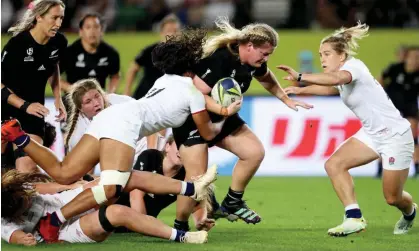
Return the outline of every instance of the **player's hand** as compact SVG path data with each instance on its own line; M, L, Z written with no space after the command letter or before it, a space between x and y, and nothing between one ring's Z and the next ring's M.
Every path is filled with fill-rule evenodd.
M230 116L237 113L241 108L242 103L243 99L242 97L241 99L234 102L230 105L227 107L228 115L229 116Z
M289 86L290 87L286 87L284 90L285 93L288 94L294 94L298 95L302 93L302 89L301 87Z
M59 114L55 116L56 118L55 122L56 121L66 121L67 115L65 107L61 99L62 98L59 98L54 101L55 106L56 110L58 113Z
M214 219L210 219L206 218L201 221L196 223L196 229L200 231L202 230L207 231L208 231L213 227L215 226L215 221Z
M288 75L283 78L284 80L293 81L297 81L299 73L292 68L288 66L284 65L280 65L275 68L277 68L286 72Z
M284 102L288 107L296 111L298 111L298 107L301 107L305 109L310 109L314 107L314 106L301 101L294 100L289 98L287 98Z
M35 246L37 243L35 237L30 233L28 233L24 236L23 236L20 242L20 244L22 244L26 246Z
M49 114L49 110L43 105L37 102L36 103L32 103L27 107L26 112L27 113L36 116L40 118L44 118L45 117Z

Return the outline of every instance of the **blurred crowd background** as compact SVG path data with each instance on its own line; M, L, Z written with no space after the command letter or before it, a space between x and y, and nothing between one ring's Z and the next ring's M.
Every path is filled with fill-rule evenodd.
M64 0L66 6L65 17L62 30L66 32L76 32L79 19L86 12L95 11L100 13L104 16L107 26L107 31L147 31L154 30L161 19L169 13L176 13L184 25L195 27L202 27L212 28L213 20L218 16L227 16L237 27L241 27L251 22L257 21L266 23L276 28L289 29L310 29L333 28L354 24L358 20L368 23L372 28L419 28L419 0ZM1 18L2 32L6 32L8 27L22 16L30 0L1 0Z

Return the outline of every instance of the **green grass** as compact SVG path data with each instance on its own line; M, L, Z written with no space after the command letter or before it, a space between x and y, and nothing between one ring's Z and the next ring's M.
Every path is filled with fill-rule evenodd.
M370 36L361 41L358 57L366 63L374 76L378 76L387 65L395 60L395 50L401 44L411 44L419 40L419 33L415 30L371 30ZM280 41L278 48L269 60L269 66L280 80L286 75L273 68L280 64L288 64L298 70L298 55L301 50L309 50L313 52L315 65L320 70L320 63L317 55L319 43L322 38L327 35L330 31L279 31ZM113 46L120 52L121 60L121 66L122 80L117 92L122 92L125 84L125 79L124 77L130 63L141 49L150 44L158 40L158 36L151 33L111 33L105 35L104 39ZM247 93L249 95L266 95L267 93L260 84L254 81ZM77 39L77 35L73 34L67 34L70 43ZM3 46L10 37L2 35L1 40ZM281 81L282 86L286 86L290 84L285 81ZM51 96L50 88L48 86L46 94Z
M209 234L209 243L202 245L189 245L173 243L164 240L132 234L115 234L102 244L82 244L40 245L29 250L87 250L113 251L118 250L128 251L135 250L222 250L226 251L247 250L347 250L407 250L419 250L419 224L413 227L408 235L396 236L392 234L394 224L399 218L401 214L394 208L387 206L382 195L381 180L370 178L354 178L359 203L368 222L367 231L341 238L331 237L326 234L327 229L341 223L343 213L343 209L332 188L327 178L279 177L255 177L246 191L245 197L251 207L261 214L263 221L257 225L248 225L242 222L231 223L224 220L217 221L217 225ZM226 192L230 181L230 177L221 177L217 182L217 195L221 200ZM406 184L406 189L419 201L419 179L409 179ZM176 214L173 206L162 212L160 219L171 225ZM2 251L23 250L23 248L2 242Z

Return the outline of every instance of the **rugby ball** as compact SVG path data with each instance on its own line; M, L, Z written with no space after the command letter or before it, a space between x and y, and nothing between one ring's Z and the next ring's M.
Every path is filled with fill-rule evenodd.
M241 99L242 97L241 89L239 84L232 78L223 78L218 81L213 88L211 92L212 97L217 103L222 105L223 107L227 107L234 102Z

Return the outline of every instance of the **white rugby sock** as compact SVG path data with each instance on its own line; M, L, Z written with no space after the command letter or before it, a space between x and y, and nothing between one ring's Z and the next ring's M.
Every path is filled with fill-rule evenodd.
M357 204L351 204L345 207L345 211L351 210L354 209L360 209L359 205Z

